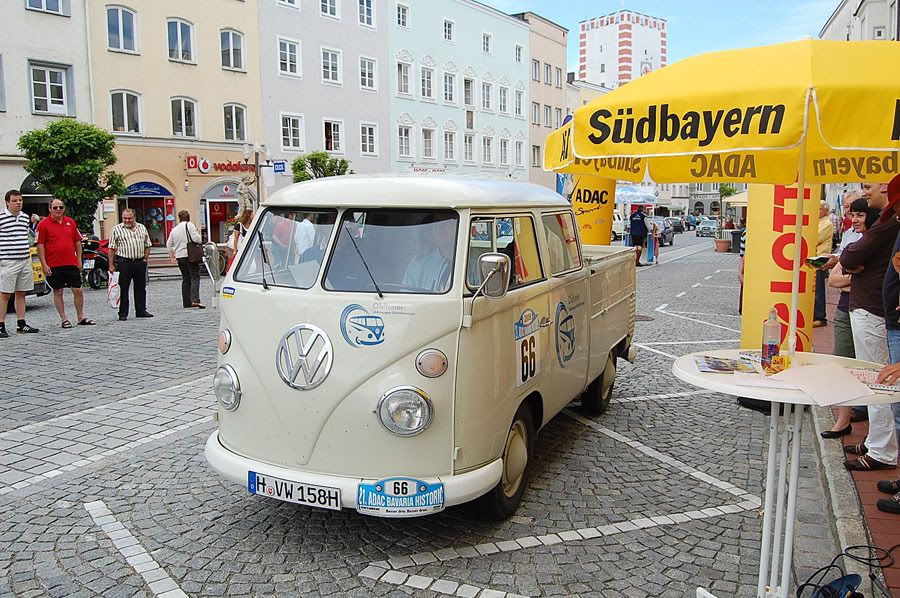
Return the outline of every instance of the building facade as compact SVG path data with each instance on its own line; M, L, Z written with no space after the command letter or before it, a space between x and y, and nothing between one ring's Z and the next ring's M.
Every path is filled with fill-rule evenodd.
M530 25L529 43L530 51L529 90L530 94L529 113L529 157L530 161L529 181L554 189L556 188L556 174L543 171L543 152L547 135L562 124L567 105L566 74L567 29L540 16L530 12L513 15Z
M395 25L392 0L259 0L260 47L264 138L271 157L288 163L285 172L275 174L270 180L273 188L279 188L292 182L290 163L300 155L324 150L334 157L350 160L350 169L359 174L390 171L391 136L388 126L391 63L388 58L388 38Z
M154 247L164 245L181 209L187 210L208 241L225 242L229 220L238 212L238 185L244 177L254 195L255 189L252 168L244 164L243 145L262 138L257 11L254 2L183 2L176 0L159 0L129 7L111 2L87 2L90 35L91 87L94 100L94 123L117 135L117 170L124 175L127 191L123 197L103 203L100 232L106 236L125 207L135 209L137 220L147 225Z
M430 172L467 173L524 180L528 178L527 158L528 128L526 117L529 104L528 86L529 40L527 23L472 0L451 0L441 3L424 0L383 0L390 6L388 76L386 82L390 108L390 118L383 143L390 151L390 169L394 172Z
M900 29L900 14L898 14L898 0L838 0L837 6L824 25L819 34L819 39L856 41L865 40L881 40L898 41Z
M608 93L611 89L585 81L576 79L574 71L567 74L566 95L566 115L572 114L577 109Z
M86 45L87 34L84 3L76 0L22 0L14 2L4 2L0 9L0 120L0 194L12 189L22 189L27 213L48 214L50 196L24 168L25 161L17 147L18 140L23 133L43 127L58 118L71 117L91 122L92 106Z
M577 78L610 88L615 88L667 64L667 45L666 20L627 10L621 10L599 17L581 21L579 28L579 66Z

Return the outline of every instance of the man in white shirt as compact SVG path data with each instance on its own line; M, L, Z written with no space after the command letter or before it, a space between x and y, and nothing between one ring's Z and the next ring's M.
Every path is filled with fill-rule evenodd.
M446 218L429 224L425 223L418 228L425 229L417 231L425 242L425 231L433 232L433 241L424 245L424 251L413 256L406 269L402 283L412 292L424 292L443 293L450 289L452 278L452 273L454 245L456 238L456 220L451 218Z
M199 291L200 279L200 266L202 262L192 262L189 258L188 241L197 244L201 243L201 236L194 224L190 222L190 213L186 210L181 210L178 214L179 223L170 233L166 244L169 251L169 255L172 262L178 264L182 277L182 293L183 305L184 309L193 308L204 309L205 307L200 301Z

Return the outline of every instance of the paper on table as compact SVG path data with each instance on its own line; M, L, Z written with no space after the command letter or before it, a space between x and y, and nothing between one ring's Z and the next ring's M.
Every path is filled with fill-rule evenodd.
M793 384L810 396L817 405L824 406L834 405L862 397L873 395L874 392L851 375L843 368L835 364L813 364L802 366L796 366L774 375L770 378Z
M784 381L776 380L759 373L745 373L735 372L733 375L733 382L738 385L744 386L782 389L799 390L797 385Z

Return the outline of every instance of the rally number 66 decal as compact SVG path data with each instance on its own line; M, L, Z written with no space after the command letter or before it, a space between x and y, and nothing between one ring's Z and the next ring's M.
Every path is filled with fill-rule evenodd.
M534 333L516 341L517 371L516 382L516 386L519 387L525 384L536 376L540 371L540 358L539 335Z

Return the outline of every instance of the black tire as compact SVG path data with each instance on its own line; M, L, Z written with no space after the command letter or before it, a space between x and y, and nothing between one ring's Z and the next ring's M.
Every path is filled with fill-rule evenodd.
M527 482L527 466L533 452L535 425L530 407L524 402L517 411L510 426L503 452L503 473L499 482L492 490L478 499L478 505L485 516L493 520L502 521L514 514L519 507ZM515 479L507 479L511 473Z
M613 391L616 374L616 356L614 352L610 352L607 362L601 375L591 383L582 395L581 400L581 409L588 415L594 416L604 414L607 410L610 403Z
M90 287L95 290L108 286L108 271L96 266L87 273L87 280Z

